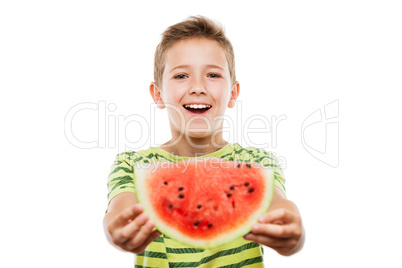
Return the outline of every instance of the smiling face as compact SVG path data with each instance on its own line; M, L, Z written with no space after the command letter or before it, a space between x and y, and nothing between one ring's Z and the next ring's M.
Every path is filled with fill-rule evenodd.
M226 107L233 107L239 92L239 84L231 85L231 80L226 57L224 52L218 42L204 38L191 38L177 43L167 51L165 66L161 88L158 88L155 83L151 83L151 93L155 101L161 109L166 106L174 139L182 134L195 138L203 138L211 135L221 137L220 129L222 129L223 123L222 117L225 113Z

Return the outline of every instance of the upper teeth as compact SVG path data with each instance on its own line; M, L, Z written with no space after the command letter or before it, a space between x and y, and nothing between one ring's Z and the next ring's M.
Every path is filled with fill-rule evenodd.
M196 104L192 104L188 105L185 105L186 108L190 108L199 109L204 108L208 108L212 107L210 105Z

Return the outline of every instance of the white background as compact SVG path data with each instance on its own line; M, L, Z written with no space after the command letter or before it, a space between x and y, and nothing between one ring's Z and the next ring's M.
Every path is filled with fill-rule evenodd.
M119 147L108 141L89 150L75 146L65 137L65 118L71 108L80 103L115 105L116 110L105 112L112 118L140 115L156 127L156 138L139 144L139 124L132 123L115 133L126 136L141 148L161 144L169 138L166 111L155 111L155 119L150 117L152 99L147 90L153 79L153 55L161 34L168 26L181 21L192 15L204 15L222 23L235 49L237 78L241 87L240 98L243 120L253 115L286 116L277 126L276 146L271 146L272 133L255 134L252 138L255 143L270 143L268 148L283 159L288 197L299 206L307 233L307 239L303 251L291 257L283 257L266 248L266 267L401 267L400 250L401 230L400 203L401 176L399 172L401 157L401 106L398 91L402 91L402 11L399 1L272 1L265 4L261 1L3 1L0 5L1 171L1 267L133 267L133 255L119 251L107 243L103 232L102 221L107 202L106 178ZM310 114L334 101L339 104L339 116L332 120L339 125L339 134L331 129L329 146L339 143L339 151L327 152L332 160L339 163L333 167L312 156L303 145L301 137L303 123ZM80 141L92 141L98 138L98 110L87 110L76 114L71 127L74 134ZM325 145L325 123L305 132L305 142L315 148ZM104 120L105 128L101 128L99 136L105 136L105 129L118 129ZM242 136L235 140L243 144Z

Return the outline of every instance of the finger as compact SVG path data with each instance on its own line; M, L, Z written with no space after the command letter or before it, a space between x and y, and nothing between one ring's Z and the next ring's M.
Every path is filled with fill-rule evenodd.
M158 231L156 230L151 233L151 234L145 241L142 245L130 251L137 254L138 254L143 252L150 243L160 236L161 236L161 233Z
M257 224L259 223L252 225L252 233L257 234L279 238L287 238L298 237L301 232L300 228L297 225L293 224L282 225L272 224Z
M267 236L250 233L245 236L244 235L244 239L256 242L257 243L262 244L269 247L284 247L287 239L281 239Z
M119 230L115 236L115 241L120 244L126 243L126 242L136 234L136 232L140 231L141 227L148 221L148 217L146 214L142 213L143 214L138 215L135 219L125 226Z
M149 221L145 223L145 224L132 238L127 241L126 246L126 247L130 249L130 250L138 247L143 244L146 240L151 234L153 229L154 229L155 225L152 221Z
M145 224L148 219L148 217L146 214L142 213L142 214L137 215L137 217L121 229L122 235L127 235L128 237L132 237L132 236L135 232L139 231L141 227Z
M285 209L277 209L272 211L271 211L261 216L258 221L261 223L265 223L282 222L299 222L301 217L297 214L289 210Z
M142 213L143 209L141 205L139 204L135 204L135 205L128 207L121 212L116 219L112 224L115 227L119 226L126 225L129 220L131 219L131 220L135 218L140 214Z

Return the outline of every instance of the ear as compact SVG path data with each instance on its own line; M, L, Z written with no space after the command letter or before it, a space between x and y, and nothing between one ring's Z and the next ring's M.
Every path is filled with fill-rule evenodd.
M231 93L231 97L228 104L228 107L231 108L235 107L235 103L239 95L240 91L240 86L238 81L237 80L235 84L232 88Z
M152 82L150 86L150 93L155 103L157 104L158 108L163 109L165 108L165 105L162 99L161 92L161 90L160 90L155 82Z

